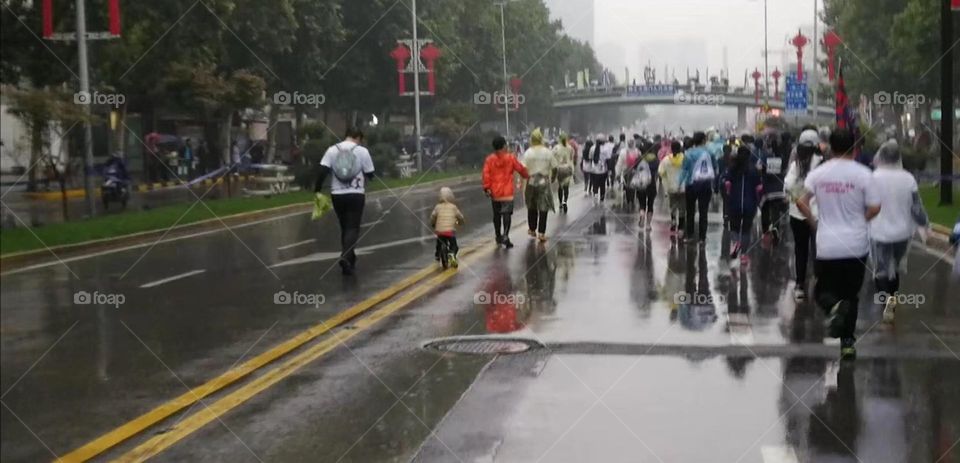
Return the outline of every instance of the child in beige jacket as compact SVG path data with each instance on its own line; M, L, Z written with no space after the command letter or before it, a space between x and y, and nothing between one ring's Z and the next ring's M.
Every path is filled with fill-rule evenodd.
M440 189L440 198L431 215L431 223L437 237L437 242L435 258L444 263L444 256L449 266L457 267L457 255L459 250L456 238L456 227L464 223L464 216L454 202L453 192L448 186Z

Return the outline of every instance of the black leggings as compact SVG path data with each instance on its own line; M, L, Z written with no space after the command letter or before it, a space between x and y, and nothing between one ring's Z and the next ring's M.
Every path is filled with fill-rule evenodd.
M532 209L528 209L528 220L529 230L537 232L541 234L545 234L547 222L547 211L539 211Z
M436 248L435 256L439 259L440 257L442 248L446 248L447 253L457 256L459 251L457 240L455 236L441 236L437 235Z
M558 188L558 199L561 204L565 204L569 198L569 185L560 185Z
M598 195L601 201L605 199L606 187L607 173L594 173L596 174L591 174L592 182L591 190L594 195Z
M850 305L843 323L843 327L840 338L853 339L858 315L858 299L865 272L865 260L867 256L860 258L851 258L824 260L815 260L815 270L817 278L815 289L815 298L817 305L828 315L833 306L840 301L848 301Z
M686 206L686 227L685 234L688 239L694 237L694 220L695 214L699 213L699 217L698 232L700 241L704 241L706 237L708 222L708 211L712 193L710 182L701 182L688 185L685 196Z
M365 202L365 195L357 193L350 193L348 194L335 194L331 195L332 205L338 220L341 231L341 242L342 250L340 260L351 267L355 266L356 260L355 247L358 240Z
M639 199L640 212L644 211L652 213L654 208L654 204L657 194L656 184L651 184L650 186L644 189L637 189L637 195Z
M493 216L493 220L496 236L498 240L504 237L509 237L509 234L511 227L513 208L513 201L496 201L492 201Z
M804 220L791 217L790 224L794 240L795 268L796 275L795 278L797 288L805 289L807 269L811 249L815 255L816 248L815 243L815 234L808 223Z
M765 201L761 209L761 228L764 233L780 228L780 222L786 213L787 207L786 201L783 199L772 199Z

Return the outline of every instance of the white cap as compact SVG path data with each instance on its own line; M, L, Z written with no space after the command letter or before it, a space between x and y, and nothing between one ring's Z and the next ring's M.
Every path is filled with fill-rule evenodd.
M817 131L809 129L802 132L799 137L798 144L803 145L816 146L820 141L820 137Z

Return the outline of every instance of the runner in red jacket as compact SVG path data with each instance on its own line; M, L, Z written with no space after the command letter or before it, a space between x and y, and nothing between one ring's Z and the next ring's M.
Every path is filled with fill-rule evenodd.
M511 218L513 211L514 189L514 173L518 173L525 179L529 178L528 172L515 156L506 149L506 140L501 136L497 136L493 141L493 147L495 151L486 158L483 169L482 180L484 192L492 198L493 218L497 244L509 248L514 247L509 238L509 232L511 228Z

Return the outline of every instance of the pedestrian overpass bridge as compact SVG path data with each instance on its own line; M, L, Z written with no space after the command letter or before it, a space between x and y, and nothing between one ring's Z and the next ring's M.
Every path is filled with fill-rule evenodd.
M702 85L695 87L663 84L656 85L604 86L560 89L553 92L553 108L561 111L562 127L569 128L573 110L591 107L621 105L685 105L732 106L738 109L738 126L743 127L747 125L747 108L758 107L753 88L732 88L716 87L709 89ZM817 109L817 117L832 117L836 114L832 101L824 98ZM786 110L782 95L780 99L770 99L769 104L772 109ZM806 118L813 116L814 109L811 103L806 114L800 116ZM761 95L761 104L765 101Z

